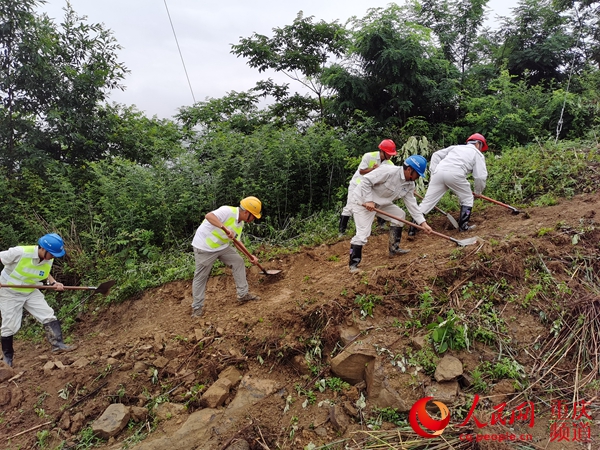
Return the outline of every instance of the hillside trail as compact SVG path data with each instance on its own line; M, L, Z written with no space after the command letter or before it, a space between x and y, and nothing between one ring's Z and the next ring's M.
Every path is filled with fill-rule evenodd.
M0 385L0 449L37 449L37 432L49 429L56 442L74 442L77 429L73 424L79 420L79 430L98 417L108 405L118 399L124 403L141 406L162 394L159 380L169 376L174 398L181 391L180 398L195 385L210 383L225 366L236 365L246 374L274 380L279 388L295 394L294 384L306 385L307 381L291 363L294 356L303 354L317 322L325 333L321 336L323 348L331 353L340 337L329 324L348 324L366 330L389 327L393 320L404 318L406 302L420 294L414 287L431 285L457 254L476 254L485 245L494 242L497 258L504 258L509 266L519 256L510 249L535 246L555 254L572 253L573 246L570 234L554 231L548 239L539 239L540 230L556 230L558 224L573 230L594 222L600 207L600 193L592 193L561 200L555 206L523 208L524 214L513 215L505 208L478 201L471 223L478 226L473 232L459 233L451 227L445 216L432 214L428 218L433 228L458 239L479 235L483 243L461 248L449 241L419 232L414 240L402 239L402 247L410 249L410 253L392 258L388 257L387 232L372 236L364 249L359 273L352 274L347 270L351 234L334 242L260 261L266 269L282 269L282 274L273 277L265 276L255 266L247 269L251 291L262 298L258 301L239 305L236 300L235 286L229 268L208 281L204 317L191 319L191 280L176 281L147 291L122 303L103 306L100 297L90 300L85 314L68 334L80 347L72 353L52 355L46 342L36 343L18 338L15 342L15 370L17 378ZM318 407L302 409L298 400L292 412L284 413L285 395L252 411L253 422L263 424L262 432L275 434L291 448L300 448L315 441L314 426L327 421ZM547 331L527 310L508 304L504 314L513 318L511 330L518 342L532 342ZM362 317L354 299L358 293L383 293L383 303L375 306L372 317ZM169 374L165 369L140 371L136 361L154 361L160 354L168 361L177 361L177 371ZM168 436L180 428L183 420L165 420L147 437ZM578 446L552 446L545 442L536 448L554 449L587 448ZM295 438L287 438L294 415L297 423ZM122 436L96 448L116 448ZM61 428L65 410L70 413L70 425ZM339 436L330 433L325 439L336 440ZM178 376L188 368L192 376ZM200 354L196 343L204 339ZM473 353L473 360L481 360L481 354ZM456 288L467 280L456 279ZM347 395L353 400L358 397L355 392ZM13 397L5 400L9 388ZM52 368L46 364L50 361L57 362ZM557 280L566 277L557 272Z

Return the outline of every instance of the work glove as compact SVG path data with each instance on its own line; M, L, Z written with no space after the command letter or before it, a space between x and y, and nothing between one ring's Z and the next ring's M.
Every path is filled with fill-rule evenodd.
M480 195L481 195L486 185L486 181L483 179L475 179L474 182L474 190L475 194Z

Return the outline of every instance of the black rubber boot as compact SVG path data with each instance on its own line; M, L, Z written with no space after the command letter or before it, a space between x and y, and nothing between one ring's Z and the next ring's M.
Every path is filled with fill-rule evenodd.
M383 230L387 221L383 218L377 216L377 225L378 229Z
M410 250L401 249L400 244L402 232L402 227L396 226L390 226L389 237L389 256L394 256L408 253Z
M411 240L415 237L418 230L417 228L413 226L409 226L407 234L408 235L408 239ZM416 222L412 221L412 223L416 224Z
M350 216L341 215L340 217L339 228L339 235L342 236L344 235L347 229L348 224L350 217Z
M472 230L477 226L473 225L469 226L468 221L470 220L471 216L472 207L465 206L461 206L460 215L458 222L459 227L459 231L468 231Z
M44 324L44 327L46 332L46 336L52 347L52 352L60 353L65 352L69 352L74 350L79 346L75 345L66 345L63 341L61 326L60 322L58 320L54 320L54 321Z
M13 367L13 358L14 354L13 343L13 336L4 337L4 335L1 339L1 343L3 355L3 360L8 366Z
M361 261L362 257L362 250L363 246L359 245L351 245L350 250L349 269L351 273L358 271L358 265Z

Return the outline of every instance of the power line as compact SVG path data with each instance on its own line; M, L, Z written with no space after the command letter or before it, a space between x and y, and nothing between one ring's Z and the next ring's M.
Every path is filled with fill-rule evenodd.
M575 61L577 54L575 50L573 52L573 57L571 62L571 66L569 72L568 80L565 92L564 100L557 125L556 131L555 144L558 142L559 136L562 130L563 124L563 118L570 86L571 79L575 65ZM581 24L577 33L576 48L577 50L579 47L580 39L582 31ZM576 4L574 8L577 17L579 20L579 13ZM578 20L579 25L582 21Z
M188 74L185 64L184 60L179 44L175 30L169 11L166 0L164 0L164 2L172 29L176 43L180 56L184 70L188 83L193 100L194 104L196 101L194 94Z

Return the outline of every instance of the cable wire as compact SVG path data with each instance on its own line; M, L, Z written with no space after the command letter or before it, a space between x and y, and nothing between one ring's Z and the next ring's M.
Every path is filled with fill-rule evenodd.
M566 107L567 98L569 93L570 85L571 80L574 69L576 56L578 56L574 50L570 69L563 103L559 119L557 123L555 142L555 144L557 143L563 126L563 120L564 114ZM581 33L581 28L580 27L577 34L576 47L577 49L580 41ZM579 12L576 6L574 8L577 16L579 19Z
M190 90L194 104L196 103L196 101L190 80L188 74L185 64L184 60L179 44L173 23L171 17L167 4L167 0L164 0L165 8L166 6L167 13L171 26L182 63L187 80Z

